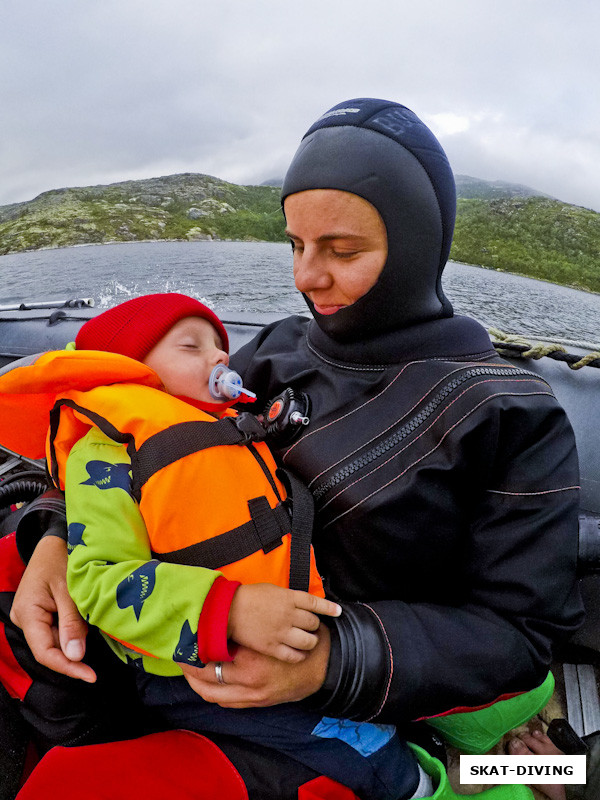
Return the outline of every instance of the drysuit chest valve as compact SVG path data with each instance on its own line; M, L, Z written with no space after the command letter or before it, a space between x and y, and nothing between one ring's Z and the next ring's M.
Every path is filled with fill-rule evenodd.
M289 387L269 401L263 413L263 424L267 431L268 436L276 441L278 445L289 444L301 431L303 427L309 424L310 401L305 393L296 391Z

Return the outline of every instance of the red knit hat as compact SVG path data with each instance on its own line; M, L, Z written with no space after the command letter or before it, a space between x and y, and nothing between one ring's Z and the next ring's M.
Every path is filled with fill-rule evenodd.
M223 349L228 352L229 348L228 336L222 323L209 308L193 298L177 293L164 293L147 295L131 299L107 310L86 322L78 332L75 342L77 350L98 350L121 354L137 360L142 361L166 333L180 320L187 317L201 317L211 323L221 338Z

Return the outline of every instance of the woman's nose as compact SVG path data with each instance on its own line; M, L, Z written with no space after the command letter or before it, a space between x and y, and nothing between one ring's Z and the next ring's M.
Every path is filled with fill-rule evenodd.
M295 256L294 261L294 277L296 288L301 292L306 293L316 289L320 289L327 288L331 281L329 273L325 265L322 257L319 257L318 253L310 252L307 247L304 252Z

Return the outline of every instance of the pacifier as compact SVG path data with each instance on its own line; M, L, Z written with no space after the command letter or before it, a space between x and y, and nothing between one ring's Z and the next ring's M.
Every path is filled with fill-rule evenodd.
M252 400L256 400L256 394L243 387L241 376L224 364L218 364L212 369L209 379L208 385L209 391L213 399L220 401L233 400L237 400L241 394Z

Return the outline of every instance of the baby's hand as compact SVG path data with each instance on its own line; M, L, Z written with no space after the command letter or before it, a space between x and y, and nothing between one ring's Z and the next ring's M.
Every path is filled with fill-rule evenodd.
M266 583L242 585L236 590L229 613L228 636L237 643L284 662L297 663L304 659L306 654L302 652L312 650L318 642L315 632L321 624L317 614L335 617L341 615L342 609L338 604L305 592L287 589Z

